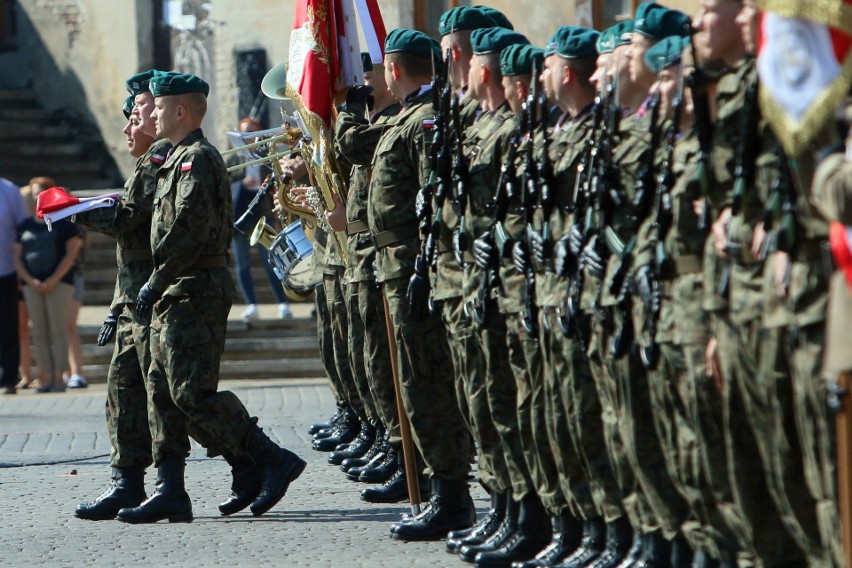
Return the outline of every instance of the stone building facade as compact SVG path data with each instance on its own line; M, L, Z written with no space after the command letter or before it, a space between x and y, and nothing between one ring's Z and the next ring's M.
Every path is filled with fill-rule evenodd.
M141 69L166 67L195 72L211 83L210 111L204 130L220 148L226 145L225 132L235 127L241 115L257 112L264 99L257 96L260 80L267 69L286 58L294 0L27 0L0 0L0 88L32 87L47 108L71 107L88 117L97 128L123 173L128 175L132 167L121 131L125 123L119 109L126 94L122 83L127 76ZM487 4L504 12L534 43L542 46L559 24L590 25L601 28L612 23L617 16L631 14L638 0L485 0ZM379 0L387 29L412 26L435 34L439 15L450 6L469 4L468 0ZM664 0L665 4L695 15L700 0ZM276 104L262 111L267 123L275 125L278 113Z

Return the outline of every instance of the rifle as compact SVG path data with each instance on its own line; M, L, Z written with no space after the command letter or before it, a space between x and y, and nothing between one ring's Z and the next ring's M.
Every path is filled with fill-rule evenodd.
M526 121L528 140L525 152L524 172L522 182L522 201L525 218L526 234L526 248L527 252L524 271L527 288L526 306L522 314L522 326L531 338L537 338L538 332L536 307L534 299L535 289L535 269L531 256L531 236L534 208L539 190L538 186L537 165L534 157L535 137L539 119L537 106L538 102L539 74L538 64L533 64L531 91L524 104L527 117Z
M552 244L550 234L550 225L549 220L553 211L554 199L552 188L553 172L553 167L549 151L550 141L547 130L548 122L546 118L547 103L545 90L541 88L538 94L536 105L541 115L539 122L542 138L542 145L540 157L537 166L537 177L539 204L542 214L542 222L541 235L545 264L543 269L548 272L552 270Z
M450 81L448 80L450 56L449 48L446 53L443 68L439 70L433 61L433 74L431 87L433 112L435 117L433 127L433 135L429 158L431 167L429 178L419 192L417 212L421 237L421 248L415 261L414 274L409 285L409 310L414 319L425 319L431 287L428 272L433 265L440 229L441 210L445 199L449 182L449 163L446 147ZM436 207L434 213L432 205L434 199Z
M658 177L655 208L655 221L651 228L656 234L655 256L650 265L651 292L652 296L650 303L646 307L646 326L649 337L648 345L640 350L640 357L646 369L656 370L659 359L659 348L655 339L661 308L663 281L670 280L673 275L672 261L669 257L665 247L665 239L672 225L672 213L671 190L676 180L673 171L675 146L684 103L684 79L683 68L681 65L676 96L672 103L671 122L666 133L667 152L666 157Z
M656 177L654 169L656 153L659 146L660 136L660 130L657 126L660 109L660 93L658 89L652 96L648 106L650 113L650 123L649 128L651 136L651 141L640 169L636 185L634 198L632 203L637 220L645 219L652 207Z
M469 175L468 166L462 150L462 141L463 127L460 116L460 105L459 94L454 94L451 103L451 111L455 134L455 146L454 159L452 167L452 178L456 191L456 197L459 213L459 225L453 239L456 261L460 268L464 268L464 253L467 249L467 235L465 231L465 213L467 208Z
M710 176L710 167L709 163L713 144L713 124L710 117L710 109L709 98L707 90L710 80L706 70L698 65L697 53L693 35L690 35L690 45L695 66L692 73L686 77L686 83L690 90L693 102L693 108L694 126L699 144L698 163L694 178L697 182L698 192L697 198L704 200L704 206L698 221L698 229L704 231L709 229L711 222L711 210L709 200Z
M496 238L495 233L505 220L508 213L511 198L514 196L517 181L515 161L521 136L517 133L509 140L508 153L501 167L501 171L493 201L495 213L485 234L489 235L491 242L496 244ZM487 305L491 298L491 291L500 284L499 267L499 259L497 265L489 267L485 270L476 296L464 309L479 328L486 324Z
M734 184L732 193L731 214L731 219L740 213L747 188L753 185L755 174L755 165L759 143L758 136L759 111L758 102L758 86L757 81L753 81L747 88L741 119L741 127L737 153L737 161L734 174ZM726 228L727 238L726 246L728 261L721 275L718 291L721 296L726 297L729 293L732 265L741 257L743 244L734 241L730 232L731 224L729 220Z

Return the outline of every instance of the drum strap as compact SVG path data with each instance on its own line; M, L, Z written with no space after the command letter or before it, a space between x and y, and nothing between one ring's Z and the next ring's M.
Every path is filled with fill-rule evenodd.
M369 228L367 222L360 220L355 221L346 223L346 232L347 236L352 236L369 231Z
M381 249L398 242L419 236L419 228L417 224L413 224L384 231L372 235L373 244L377 249Z
M116 258L118 266L121 266L129 263L149 261L150 262L153 260L152 253L150 248L137 248L135 249L119 249Z

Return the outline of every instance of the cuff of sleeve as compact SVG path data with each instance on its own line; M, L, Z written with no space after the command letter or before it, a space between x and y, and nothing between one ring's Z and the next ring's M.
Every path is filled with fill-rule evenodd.
M148 282L149 287L161 294L163 294L169 284L166 280L160 273L154 272L150 278Z

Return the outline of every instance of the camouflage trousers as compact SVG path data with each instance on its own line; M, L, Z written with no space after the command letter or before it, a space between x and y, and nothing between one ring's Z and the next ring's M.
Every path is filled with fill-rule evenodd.
M606 448L601 405L591 372L585 346L579 341L575 330L569 330L569 335L565 334L560 326L559 314L551 307L542 314L541 333L545 356L545 383L547 389L555 392L554 397L560 400L571 443L561 442L559 451L568 471L575 470L583 473L562 480L563 492L570 491L584 518L602 516L606 522L612 522L624 515L621 493ZM588 331L590 324L586 315L580 314L577 322L570 323Z
M669 398L667 384L673 378L646 371L635 344L621 357L610 356L607 360L610 374L616 380L618 423L628 462L633 470L641 488L641 499L647 506L647 512L643 513L644 531L653 530L657 524L667 539L671 539L678 535L681 526L688 516L688 504L677 490L666 466L663 447L657 434L654 416L655 412L668 413ZM620 326L644 320L636 305L630 315L621 310L614 310L615 333L616 337ZM655 406L655 394L659 392L657 385L662 385L666 402ZM650 524L645 518L654 519Z
M119 316L115 337L115 346L107 377L107 391L106 414L108 432L111 444L110 466L119 468L135 466L148 467L152 462L152 451L151 433L148 422L148 413L146 387L146 374L151 361L149 349L149 332L147 324L136 317L131 306L123 306Z
M363 403L366 422L375 427L381 424L379 412L370 387L369 372L365 357L365 327L360 313L357 292L357 283L342 283L342 279L338 279L342 286L342 290L344 294L346 322L347 344L346 354L349 359L349 365L359 398Z
M334 346L331 322L331 316L329 312L324 285L316 285L315 290L315 302L317 317L317 337L321 360L329 381L329 385L337 405L341 407L348 406L345 390L338 375L334 355Z
M341 268L334 274L324 274L323 279L323 286L328 310L334 366L347 402L361 421L368 421L369 413L366 407L372 403L371 399L366 400L361 397L355 374L350 364L348 337L348 321L347 304L342 282L343 269Z
M532 337L523 329L521 313L507 313L506 318L506 339L510 364L517 384L517 397L519 429L524 453L533 486L549 515L556 516L570 506L560 487L559 474L551 448L547 424L548 419L542 355L537 337Z
M255 424L240 400L231 391L218 391L220 357L224 347L228 314L231 306L230 300L222 297L180 297L167 295L156 304L150 334L150 348L152 360L147 383L153 459L157 464L167 455L187 456L190 450L189 435L193 436L213 456L219 451L242 456L245 452L245 437Z
M399 420L396 402L394 380L391 365L385 311L380 288L371 280L352 283L353 290L350 306L353 314L357 312L364 330L364 339L362 348L370 393L375 404L377 416L388 432L391 440L395 444L400 441ZM356 344L352 348L359 349Z
M609 340L613 332L612 308L598 308L601 317L586 312L592 323L592 331L587 351L589 366L600 402L605 446L615 478L622 496L622 505L634 531L646 533L659 528L642 493L632 467L627 458L627 451L619 425L620 415L619 388L613 376L609 352Z
M781 431L775 436L770 434L771 414L776 403L788 400L791 393L789 377L781 374L758 373L758 357L767 358L769 353L761 353L769 343L760 339L760 321L733 323L728 314L720 314L715 321L715 334L718 344L719 361L724 379L723 394L723 410L727 468L733 496L733 504L728 505L718 499L728 525L735 533L745 555L752 556L759 566L805 566L805 560L784 526L781 512L776 509L770 490L770 470L764 466L771 459L768 454L768 445L780 441ZM795 432L785 432L793 435L786 440L796 445Z
M471 322L466 315L461 297L447 298L441 302L442 317L450 347L455 375L455 390L459 408L477 448L477 472L480 482L491 491L503 492L511 488L511 482L500 436L492 414L489 393L489 379L485 353Z
M421 453L432 477L450 480L465 480L469 472L470 433L460 411L455 391L454 375L445 328L437 316L431 316L424 321L414 321L409 314L407 295L409 277L400 277L383 282L383 292L388 302L388 308L394 327L403 404L411 425L414 441Z
M499 437L499 446L495 449L498 453L491 461L504 465L508 486L511 490L514 499L519 502L535 490L525 455L519 422L518 403L518 386L511 366L506 344L507 330L505 316L497 311L496 304L492 303L486 309L486 323L475 330L475 336L484 355L487 402L491 420Z
M710 334L710 326L702 309L703 277L701 273L680 275L672 284L671 311L676 342L661 344L662 364L673 369L668 373L675 378L673 403L682 408L676 415L677 421L670 427L663 427L662 431L671 433L660 440L668 439L673 447L663 455L676 458L669 465L679 489L690 506L692 517L682 527L682 531L694 550L700 550L714 558L731 562L736 560L740 545L721 512L725 509L734 514L733 500L726 464L721 391L707 372L706 349Z
M834 443L829 429L825 382L821 374L824 326L817 324L800 329L775 328L763 330L761 334L761 355L759 376L763 379L769 398L768 424L766 428L767 445L764 457L770 494L788 531L811 566L843 565L840 560L839 525L834 495Z

